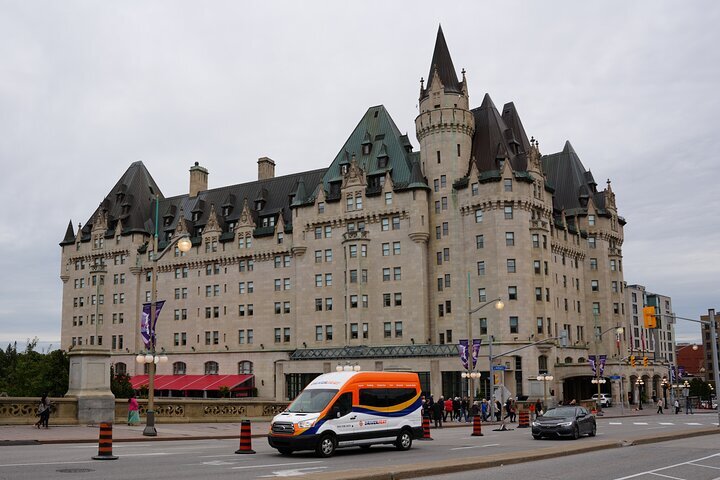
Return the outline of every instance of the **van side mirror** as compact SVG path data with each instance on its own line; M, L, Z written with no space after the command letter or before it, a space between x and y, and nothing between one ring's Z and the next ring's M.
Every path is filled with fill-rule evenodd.
M328 416L331 418L340 418L341 416L341 412L339 407L337 406L333 406Z

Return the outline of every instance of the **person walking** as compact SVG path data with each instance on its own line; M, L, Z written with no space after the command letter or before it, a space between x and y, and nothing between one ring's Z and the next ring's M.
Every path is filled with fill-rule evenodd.
M691 399L688 395L686 398L686 403L685 414L694 414L692 404Z
M136 398L134 394L132 394L128 400L128 420L127 424L131 426L140 425L139 409L139 405Z
M444 416L443 420L446 422L448 421L448 417L450 417L450 421L454 420L453 419L453 402L452 398L448 398L444 403Z
M501 421L502 411L502 403L497 398L495 401L495 413L496 421L499 422Z
M443 418L443 412L444 406L443 397L441 396L438 401L433 403L431 407L434 423L434 428L442 428Z
M483 398L480 406L481 414L483 422L487 422L489 413L489 405L487 399Z
M47 398L47 394L43 394L41 398L40 402L38 406L38 410L39 420L34 424L39 430L42 426L47 429L51 410L51 406Z
M542 415L543 411L543 407L541 402L540 399L538 399L535 404L535 412L536 416L538 416Z
M657 402L657 413L660 414L664 414L663 409L663 403L662 399L659 399Z

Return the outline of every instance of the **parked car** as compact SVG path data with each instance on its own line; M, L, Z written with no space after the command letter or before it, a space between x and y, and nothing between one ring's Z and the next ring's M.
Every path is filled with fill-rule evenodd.
M597 434L597 428L595 416L589 413L587 409L583 407L573 406L560 406L546 411L532 423L532 435L535 440L540 439L545 436L569 437L576 439L585 434L592 437Z
M601 393L600 396L600 406L603 407L610 407L612 406L612 402L610 397L603 393ZM592 400L596 402L597 402L598 394L593 394L592 396Z

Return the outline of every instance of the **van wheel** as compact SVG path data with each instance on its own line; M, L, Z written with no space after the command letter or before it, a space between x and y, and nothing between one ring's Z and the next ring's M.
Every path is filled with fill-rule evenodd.
M293 450L289 448L278 448L278 452L282 455L286 455L284 456L291 455L293 452Z
M403 429L399 434L395 443L396 449L403 451L410 449L412 445L413 436L409 430Z
M320 439L317 445L316 449L316 453L319 457L326 458L332 456L336 448L336 442L334 437L329 434L324 434Z

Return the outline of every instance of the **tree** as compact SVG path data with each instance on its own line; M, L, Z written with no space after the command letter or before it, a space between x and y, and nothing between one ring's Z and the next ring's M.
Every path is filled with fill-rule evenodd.
M30 397L38 397L46 393L50 396L62 396L67 392L69 377L69 360L66 352L59 350L55 350L48 353L42 353L35 351L39 339L29 340L23 353L17 353L17 343L9 345L5 351L0 351L0 392L6 392L9 396Z
M710 397L711 391L709 384L698 378L693 378L690 382L690 396L698 397L702 399L706 399Z
M131 395L134 394L129 375L125 374L115 374L112 365L111 367L111 390L116 398L130 398Z

